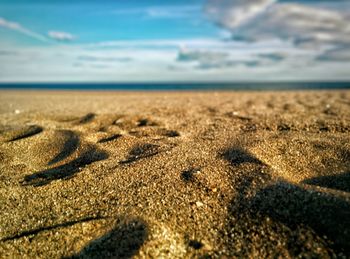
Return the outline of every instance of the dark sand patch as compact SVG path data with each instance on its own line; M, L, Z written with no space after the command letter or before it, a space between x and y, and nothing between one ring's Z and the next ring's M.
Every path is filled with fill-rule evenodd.
M200 169L198 168L191 168L191 169L183 171L181 174L181 179L185 182L187 183L192 182L195 180L196 174L200 173Z
M137 123L138 128L139 127L150 126L158 126L158 123L155 122L150 120L151 119L143 118L141 119L139 119Z
M334 189L347 192L350 192L350 172L346 172L344 173L337 174L326 176L316 177L304 180L303 183L323 187Z
M148 234L147 224L142 220L138 219L126 218L127 219L117 220L113 229L108 232L101 237L91 242L86 246L76 255L72 256L68 258L130 258L136 254L147 238Z

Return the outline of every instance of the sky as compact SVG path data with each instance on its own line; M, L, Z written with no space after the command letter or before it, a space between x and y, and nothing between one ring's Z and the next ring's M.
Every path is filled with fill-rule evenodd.
M343 81L350 80L350 0L159 0L0 0L0 82L231 82L254 81Z

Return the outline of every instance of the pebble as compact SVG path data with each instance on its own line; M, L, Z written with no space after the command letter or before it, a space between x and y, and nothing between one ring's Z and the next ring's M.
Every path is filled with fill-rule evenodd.
M197 207L201 207L205 205L201 202L199 200L198 202L197 200L196 205Z

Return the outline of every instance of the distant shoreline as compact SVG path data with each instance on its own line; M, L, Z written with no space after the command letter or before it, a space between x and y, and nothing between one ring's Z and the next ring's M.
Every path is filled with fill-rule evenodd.
M221 91L229 90L227 91L239 91L246 90L250 91L255 90L259 91L272 90L321 90L344 89L350 89L350 82L244 82L222 83L192 83L194 82L186 83L149 83L151 82L143 83L90 83L85 83L0 83L0 89L11 90L107 90L130 91L181 91L185 90L204 91L210 90Z

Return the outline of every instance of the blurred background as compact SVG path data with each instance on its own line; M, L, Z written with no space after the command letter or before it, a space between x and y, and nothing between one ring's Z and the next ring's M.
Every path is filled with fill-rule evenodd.
M302 81L350 81L350 1L344 0L205 0L176 0L172 1L152 0L105 0L70 0L0 0L0 82L199 82L258 82L285 81L289 82Z

